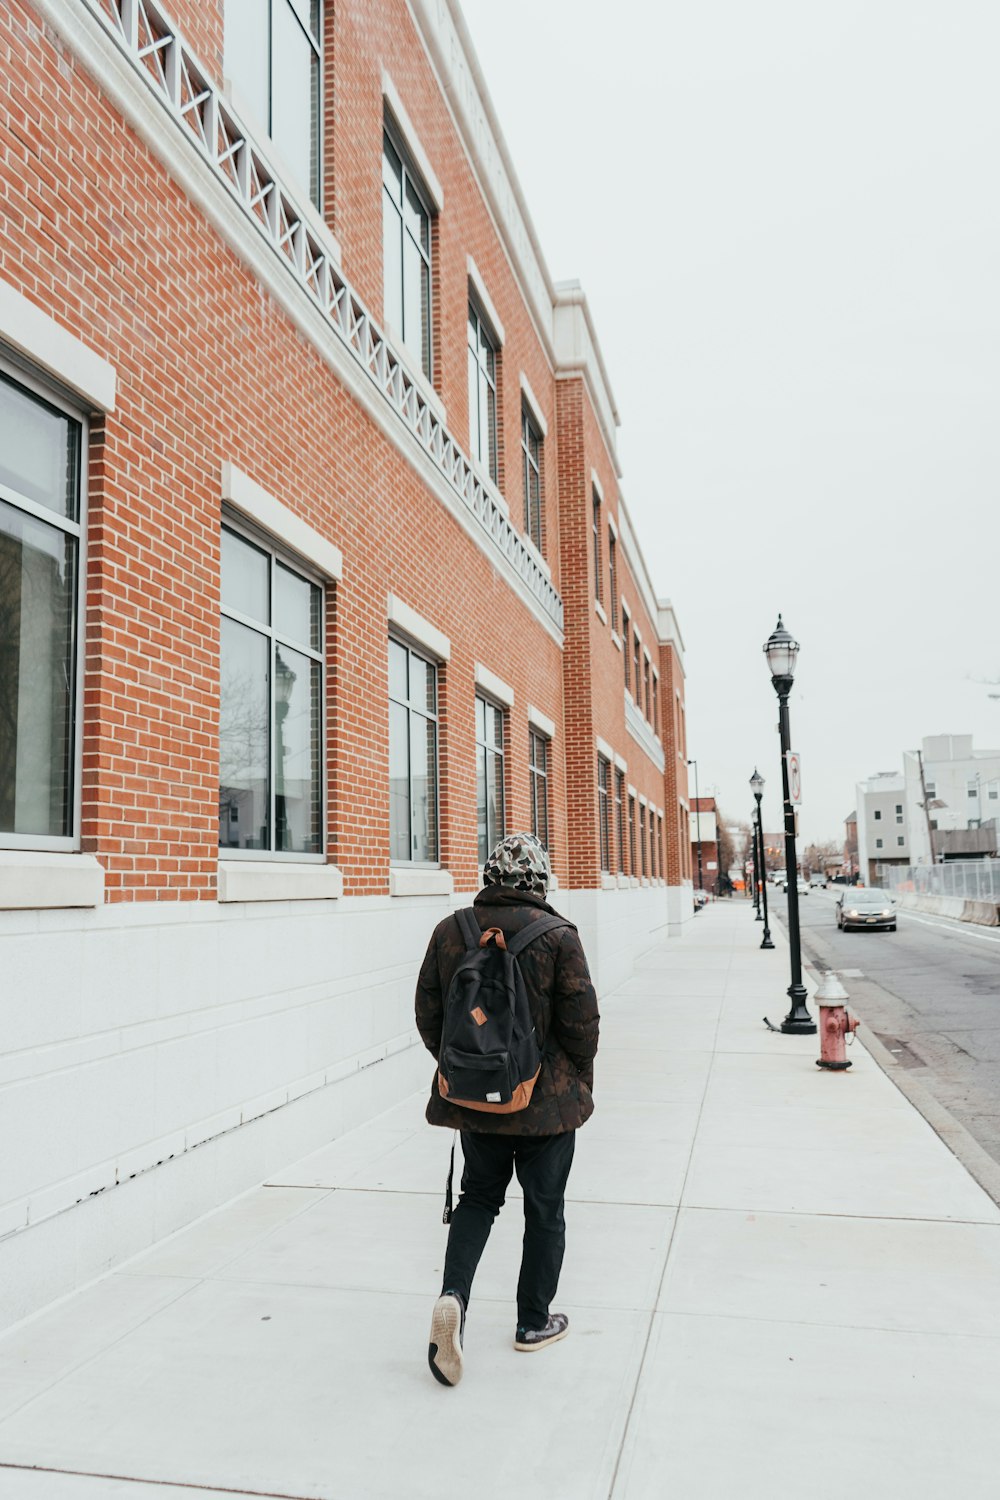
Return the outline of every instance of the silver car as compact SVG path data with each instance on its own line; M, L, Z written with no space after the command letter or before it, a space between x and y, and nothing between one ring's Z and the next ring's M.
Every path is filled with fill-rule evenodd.
M842 930L866 928L868 927L895 932L897 925L895 901L886 891L878 888L859 887L846 889L839 897L836 903L837 926Z

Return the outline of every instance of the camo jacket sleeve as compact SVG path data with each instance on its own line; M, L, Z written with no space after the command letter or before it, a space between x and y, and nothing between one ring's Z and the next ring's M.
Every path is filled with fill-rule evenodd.
M568 930L563 934L559 947L556 967L551 1026L555 1039L590 1088L593 1083L593 1060L598 1050L600 1017L597 998L581 942L576 930Z

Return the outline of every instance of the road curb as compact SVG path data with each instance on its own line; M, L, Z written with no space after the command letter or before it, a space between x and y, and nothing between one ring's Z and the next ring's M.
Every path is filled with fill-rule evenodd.
M1000 1208L1000 1164L975 1139L968 1130L909 1069L903 1067L862 1019L855 1034L865 1049L890 1080L921 1115L995 1204ZM819 968L815 962L803 957L803 968L817 987L825 970ZM787 942L787 928L778 916L775 922Z
M908 1069L902 1066L862 1020L856 1034L866 1049L890 1080L918 1111L992 1200L1000 1207L1000 1166L951 1113Z

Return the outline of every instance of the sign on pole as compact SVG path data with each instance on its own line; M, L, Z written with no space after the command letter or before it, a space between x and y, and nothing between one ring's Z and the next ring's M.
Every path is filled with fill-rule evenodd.
M802 801L801 766L799 753L788 751L787 755L789 794L790 802L798 807Z

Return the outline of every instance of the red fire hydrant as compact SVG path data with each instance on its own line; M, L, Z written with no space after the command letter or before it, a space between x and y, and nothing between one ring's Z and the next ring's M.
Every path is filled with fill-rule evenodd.
M846 1056L846 1040L848 1033L856 1032L860 1020L850 1016L846 1008L847 994L837 977L832 971L827 971L815 996L820 1015L819 1028L821 1043L821 1054L816 1066L829 1070L846 1070L852 1065Z

